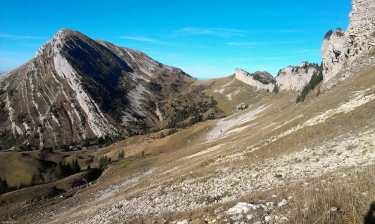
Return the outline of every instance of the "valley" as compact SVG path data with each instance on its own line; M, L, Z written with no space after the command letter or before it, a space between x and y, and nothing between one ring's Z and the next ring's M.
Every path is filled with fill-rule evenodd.
M0 222L7 223L237 223L364 223L373 217L371 206L375 201L375 46L373 42L375 23L374 2L366 0L352 0L353 9L349 17L351 21L347 30L338 29L328 31L324 37L321 52L323 60L320 65L303 61L298 65L280 69L276 78L264 71L248 72L239 68L227 77L199 81L182 70L156 61L140 51L118 46L102 40L94 40L76 30L60 29L50 41L46 42L29 62L0 76Z

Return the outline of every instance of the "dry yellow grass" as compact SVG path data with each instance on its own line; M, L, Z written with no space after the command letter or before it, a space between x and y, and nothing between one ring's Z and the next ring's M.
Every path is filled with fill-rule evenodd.
M173 183L179 183L188 178L213 176L218 169L254 163L261 160L275 158L308 147L318 146L339 136L344 136L349 133L356 135L364 130L373 130L375 126L375 104L369 103L355 108L347 113L338 113L323 122L310 126L305 126L287 135L282 135L324 112L352 99L352 92L367 90L366 95L375 94L374 66L353 76L346 82L340 83L334 88L323 92L317 97L316 90L310 93L303 103L295 104L296 92L281 92L277 95L246 87L236 81L229 84L232 89L241 88L247 90L236 94L230 102L224 97L233 90L225 90L223 95L212 91L232 81L232 77L210 81L204 81L203 84L213 86L205 93L214 95L221 105L226 102L227 119L234 119L261 106L269 106L255 118L233 127L221 137L207 141L206 136L215 126L218 120L201 123L159 140L160 132L142 136L135 136L94 152L80 152L66 153L66 160L79 156L86 158L90 155L94 155L96 160L105 155L115 159L122 149L125 153L125 158L110 165L99 179L87 189L83 189L72 197L54 205L47 206L40 210L59 211L62 205L75 207L77 203L81 206L69 214L55 219L55 223L84 219L92 213L91 207L98 206L102 203L94 200L91 195L122 183L134 177L140 177L136 185L120 191L105 200L108 202L114 201L118 197L134 197L155 186L167 186ZM170 221L188 218L193 219L195 223L203 222L206 217L214 217L213 211L220 206L227 210L238 201L274 200L269 196L275 194L281 197L293 196L291 213L286 215L291 223L341 223L345 221L352 223L360 223L370 204L375 198L374 167L369 167L357 173L350 173L350 170L344 170L347 176L331 174L309 180L309 186L299 182L255 193L229 202L209 206L196 210L150 217L146 216L133 222L151 223L152 220L162 220L162 216ZM244 151L244 159L236 161L230 161L214 164L218 157L228 156ZM246 110L232 114L233 109L240 103L247 103L251 106ZM189 159L182 159L216 146L221 146L216 149ZM141 174L156 168L149 177L142 177ZM238 132L228 133L239 127L244 128ZM327 212L333 207L337 207L337 212ZM141 156L144 151L146 156Z

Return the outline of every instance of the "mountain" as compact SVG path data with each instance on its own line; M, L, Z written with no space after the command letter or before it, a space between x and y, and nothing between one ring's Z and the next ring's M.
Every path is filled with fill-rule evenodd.
M238 69L234 75L217 79L197 81L182 72L153 61L140 52L118 47L106 42L86 39L85 43L98 49L82 56L73 55L78 64L71 62L71 66L60 66L59 73L53 69L45 76L36 68L26 83L31 87L25 89L17 87L13 82L22 83L22 67L5 75L6 82L2 81L2 115L15 114L25 107L13 107L22 96L18 91L29 97L28 105L44 105L51 93L62 92L59 96L65 112L71 115L73 99L78 93L69 85L70 79L65 75L69 73L90 102L95 103L114 130L120 130L122 123L111 122L113 105L109 104L107 110L101 109L102 101L95 101L91 94L105 101L91 92L100 91L116 100L118 96L109 93L126 93L120 102L129 111L121 112L120 120L136 127L151 127L153 116L157 125L145 135L137 135L127 132L125 139L101 148L68 151L44 148L39 150L0 152L0 219L5 222L34 223L323 223L371 223L374 218L375 179L374 175L375 165L375 65L372 58L372 39L362 35L373 27L362 27L361 19L374 21L373 0L360 1L353 0L353 11L350 26L369 48L359 55L337 56L340 60L331 65L323 53L323 65L304 63L282 69L275 79L266 72L251 73ZM296 103L297 91L304 85L303 92L317 73L321 76L324 71L324 79L311 89L303 102ZM119 80L126 80L132 84L126 88L116 82L106 82L111 68L120 70ZM95 74L96 65L85 66L86 57L96 52L101 51L100 56L94 57L105 73ZM78 163L83 171L59 179L62 168ZM45 78L56 84L55 79L69 84L46 87ZM24 128L16 122L12 123L5 119L5 124L9 123L8 130ZM90 49L82 44L71 44L67 48ZM48 42L37 55L50 53ZM41 58L47 70L56 66ZM82 79L90 83L90 91L85 91ZM145 115L132 123L128 119L134 119L141 112ZM271 91L271 84L278 87L284 91ZM336 44L325 38L322 49L327 43ZM41 122L37 129L45 128ZM60 61L71 56L65 55ZM353 15L372 15L359 17ZM139 102L134 99L143 97Z
M105 41L95 41L77 31L62 29L54 35L53 39L45 43L37 52L34 58L20 67L1 76L0 83L0 146L3 150L15 146L22 149L29 149L65 147L70 145L100 138L105 139L117 137L125 137L131 134L143 134L154 128L161 128L162 113L158 113L157 102L162 100L154 95L164 95L164 99L176 97L180 91L196 80L180 69L157 62L141 52L122 47L118 47ZM155 94L155 85L160 90ZM164 83L160 80L169 80Z

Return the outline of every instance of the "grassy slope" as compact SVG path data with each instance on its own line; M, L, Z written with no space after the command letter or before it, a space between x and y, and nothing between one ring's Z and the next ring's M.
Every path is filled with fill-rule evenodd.
M104 155L114 158L121 150L125 151L125 159L111 165L103 174L94 185L71 198L47 207L52 211L58 211L60 206L72 204L78 202L85 204L79 209L83 211L97 202L92 198L88 200L87 195L104 190L112 185L116 185L145 171L158 167L157 172L153 173L153 179L140 179L138 184L121 192L124 197L134 195L151 186L168 184L173 177L175 181L194 176L214 175L216 169L220 167L231 166L230 162L210 167L204 166L210 161L222 156L230 155L244 149L259 147L259 149L245 154L246 159L237 163L251 163L256 160L275 157L287 153L295 151L304 147L322 144L322 139L330 139L348 133L355 133L375 127L375 106L372 102L361 106L348 113L340 113L322 123L313 126L305 127L299 130L272 142L273 138L303 123L313 117L323 113L329 109L338 107L342 102L346 102L352 97L349 93L370 88L366 95L375 94L374 66L365 70L333 88L323 92L316 98L317 89L308 95L305 102L299 104L295 104L296 93L281 92L277 95L254 89L234 80L222 94L213 91L232 81L232 77L202 82L212 87L205 91L207 95L212 94L218 101L228 116L240 103L249 104L251 108L232 115L236 117L262 105L269 105L256 120L239 125L246 128L239 132L209 142L205 142L205 136L215 125L219 121L209 121L199 124L180 132L162 139L152 139L160 133L151 134L147 136L137 136L101 149L94 153L96 160ZM363 203L357 213L350 218L354 222L358 222L358 214L365 209L370 200L356 195L355 188L350 189L335 185L336 181L331 183L329 196L316 197L299 191L299 187L293 185L281 190L275 189L268 192L263 192L264 195L271 195L276 191L294 191L298 198L295 206L300 206L302 199L310 197L309 201L315 209L309 217L302 217L305 223L317 220L322 212L318 203L325 203L323 211L328 206L333 206L332 197L344 195L343 200L335 203L344 208L345 198L357 197L361 199L350 204L354 206ZM190 160L178 160L184 157L204 150L213 146L226 143L227 147L194 158ZM367 180L366 171L358 176L353 185L365 188L373 184ZM228 101L225 95L232 93L238 88L242 88L241 92L233 96L232 100ZM91 152L75 152L65 159L68 159L81 153L83 158L87 157ZM296 213L290 220L299 220L301 213ZM164 173L169 170L177 168L180 170L176 173ZM17 153L10 153L4 159L9 159ZM247 199L256 198L258 195L249 195ZM140 156L142 151L149 155L145 157ZM2 170L10 169L0 164ZM324 218L321 222L331 222ZM117 198L115 194L109 199ZM198 220L200 212L195 216ZM73 219L78 218L72 214ZM176 214L175 219L181 215ZM207 214L212 210L206 210ZM70 219L59 219L66 221Z
M13 152L0 152L0 161L5 161L0 163L0 176L5 177L7 181L10 186L18 186L22 183L25 184L29 184L31 179L32 175L37 173L39 165L39 160L42 159L55 162L63 161L70 162L74 159L77 159L82 169L87 167L86 161L90 159L90 157L94 152L90 150L85 150L70 152L53 152L44 154L43 159L41 156L41 150L35 150L37 151Z

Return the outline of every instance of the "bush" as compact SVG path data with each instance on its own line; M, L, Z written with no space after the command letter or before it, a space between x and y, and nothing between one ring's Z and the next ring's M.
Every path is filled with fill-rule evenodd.
M238 107L238 110L243 110L248 108L250 106L246 104L247 105L240 105L242 106Z
M101 168L102 168L112 163L112 161L110 157L104 156L100 158L99 161L98 167Z
M333 33L332 29L331 29L327 31L324 37L324 39L329 40L331 36Z
M151 81L150 83L149 81L149 89L152 91L156 92L160 92L162 90L162 86L159 84L155 83Z
M164 132L161 132L160 134L160 138L164 138L165 136Z
M272 91L272 92L276 94L279 92L279 88L277 84L276 83Z
M125 154L126 153L122 150L121 150L118 155L118 159L120 159L124 158Z

